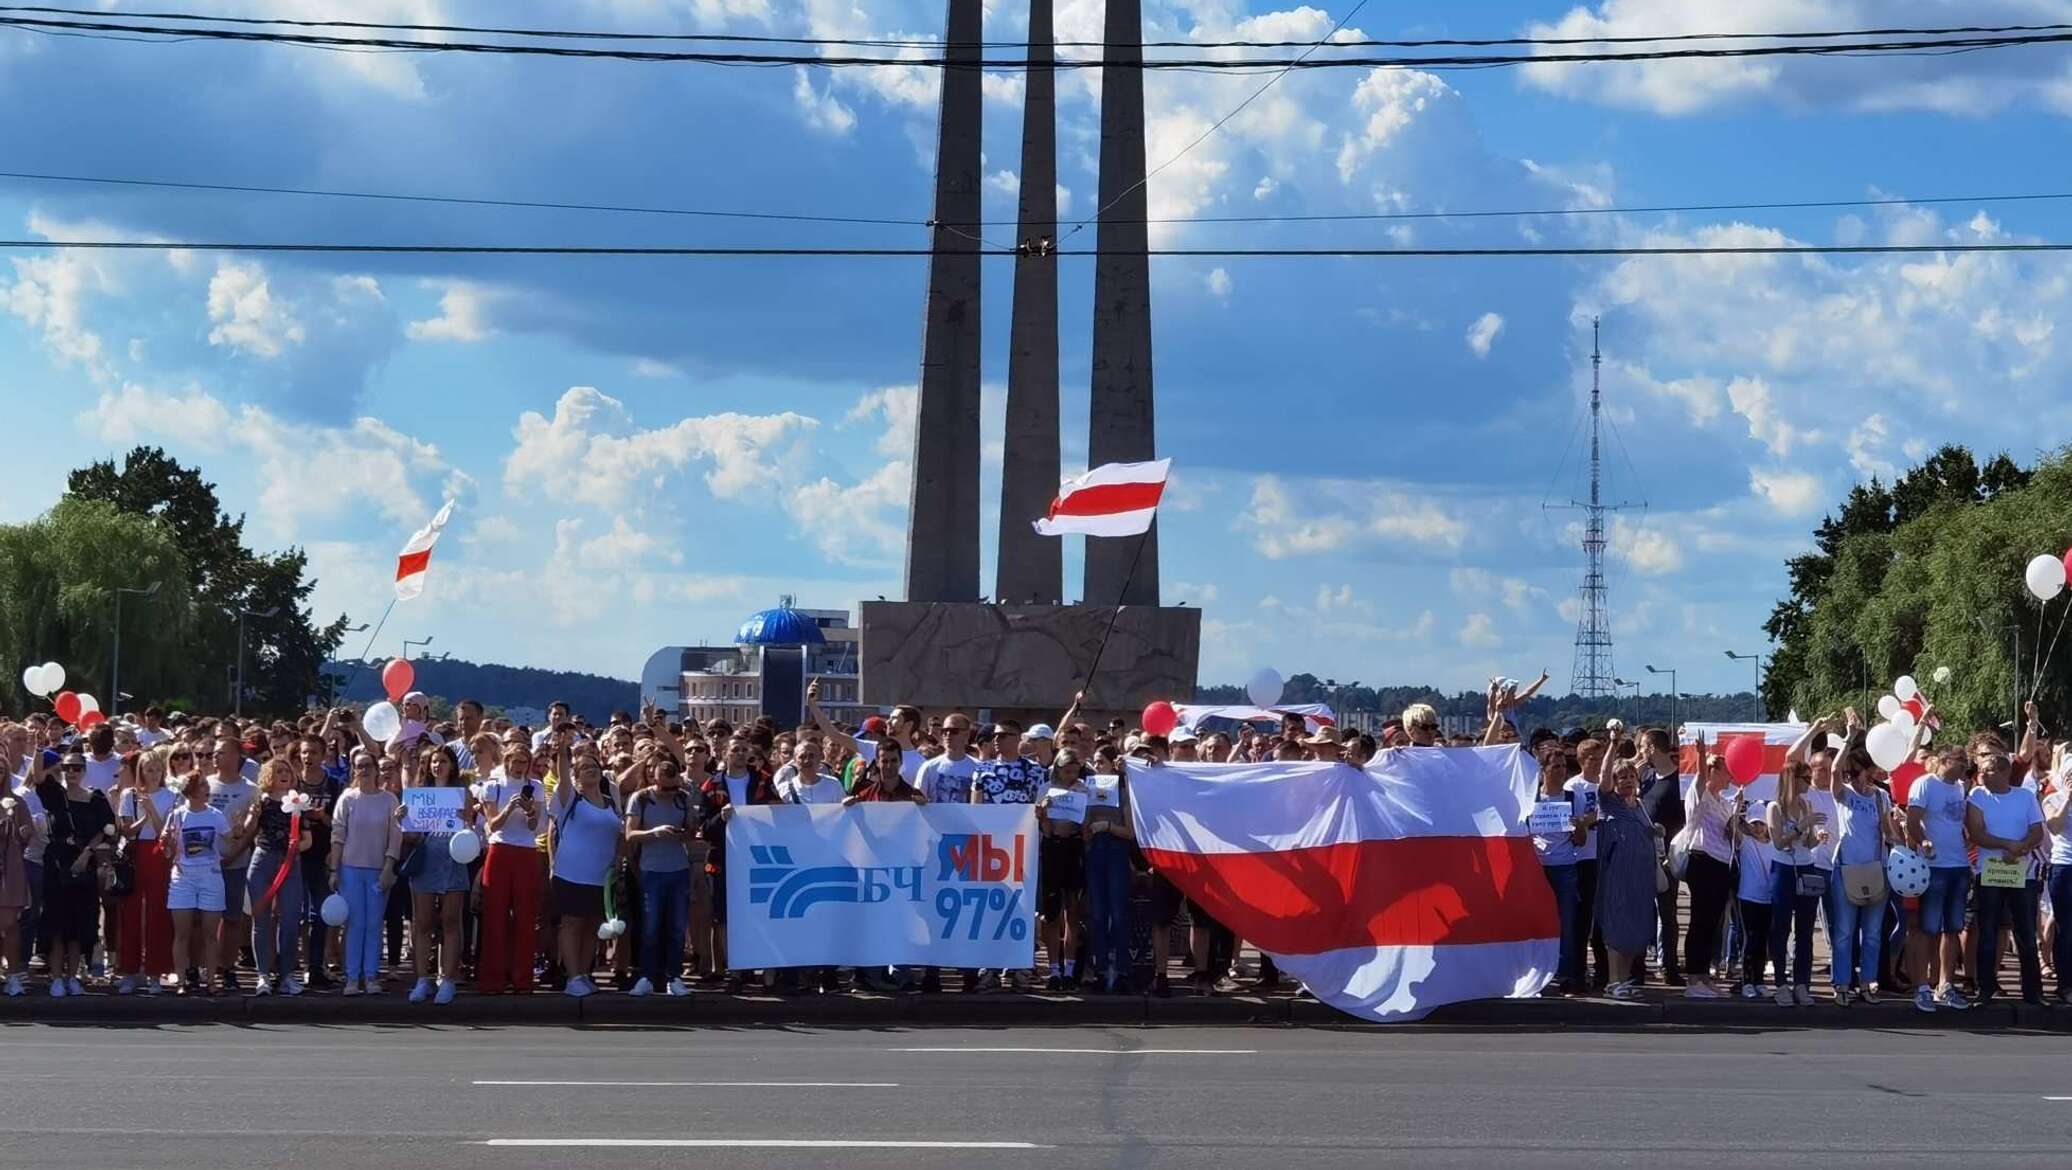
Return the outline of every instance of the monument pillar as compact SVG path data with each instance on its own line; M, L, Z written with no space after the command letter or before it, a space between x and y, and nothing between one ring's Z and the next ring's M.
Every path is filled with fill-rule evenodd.
M979 599L980 323L981 107L982 0L947 0L946 43L940 104L935 192L905 576L907 600L971 602Z
M1044 515L1060 483L1058 303L1055 88L1052 0L1030 0L1025 98L1016 243L1022 250L1015 260L995 597L1008 604L1058 604L1062 599L1062 539L1036 535L1031 522Z
M1106 61L1102 73L1097 242L1093 311L1088 466L1153 460L1155 455L1144 121L1141 0L1107 0L1104 36ZM1089 538L1086 542L1084 601L1092 605L1158 605L1160 595L1156 523L1142 540Z

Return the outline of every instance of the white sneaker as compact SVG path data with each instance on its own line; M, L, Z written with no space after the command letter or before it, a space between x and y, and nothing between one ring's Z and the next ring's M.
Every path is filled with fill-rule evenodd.
M434 1000L435 1005L447 1005L452 1003L457 994L457 986L452 979L441 978L436 985L436 992Z
M279 990L282 995L291 997L303 994L305 990L304 984L291 975L282 978L279 985Z
M341 995L346 996L358 996L362 994L360 983L356 980L347 979L345 982L341 991Z
M18 974L10 974L6 980L4 994L9 997L18 997L25 993L21 978Z
M590 980L584 976L574 976L568 980L565 989L565 994L570 997L577 998L585 998L594 993L595 989Z
M69 996L83 996L85 992L80 980L76 977L68 977L67 982L68 986L67 990Z
M53 976L50 981L49 994L52 999L63 999L68 993L63 976Z
M630 990L629 995L636 997L645 997L651 995L654 989L650 979L643 975Z
M266 976L260 976L255 981L253 993L254 997L267 997L273 994L274 988L272 980Z
M684 997L690 994L688 987L681 978L675 978L670 980L667 986L667 994L672 997Z
M431 998L434 992L434 985L432 979L425 977L419 977L408 996L408 1001L412 1003L420 1003L425 1002Z
M1722 998L1722 993L1708 984L1698 983L1692 983L1687 986L1684 993L1686 999L1697 999L1714 1000Z
M138 988L138 978L134 975L124 975L117 985L116 992L117 996L127 996L133 994Z

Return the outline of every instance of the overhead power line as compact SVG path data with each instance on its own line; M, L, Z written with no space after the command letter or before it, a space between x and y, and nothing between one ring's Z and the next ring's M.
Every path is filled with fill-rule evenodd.
M0 250L179 251L277 253L605 257L804 257L808 258L927 257L935 252L923 247L747 247L650 245L520 245L174 241L152 240L46 240L0 239ZM1437 258L1448 259L1550 257L1765 256L2072 252L2072 242L2034 242L2030 243L1866 244L1861 245L1605 246L1410 248L1315 247L1311 248L1153 248L1143 253L1152 257L1243 258ZM1108 254L1097 248L1050 252L1059 258L1093 257ZM990 247L973 250L980 256L1016 256L1022 248Z
M932 226L926 218L648 205L400 192L388 192L0 170L0 179L221 193L407 202L441 205L645 215L923 228ZM2072 191L1843 199L1821 199L1513 209L1465 209L1424 211L1148 217L1140 222L1155 224L1282 224L1661 214L1708 212L1773 211L2036 202L2072 200ZM1018 222L1012 219L943 224L963 228L1010 226Z
M1033 64L1044 68L1085 69L1117 66L1159 71L1236 72L1282 69L1400 68L1441 69L1505 67L1514 65L1839 55L1870 56L1926 51L1954 52L2056 44L2072 41L2072 31L1971 35L1956 38L1824 41L1730 47L1661 49L1621 52L1413 56L1179 57L1117 60L1063 57ZM136 24L110 20L55 20L24 16L0 16L0 26L40 32L138 34L181 40L215 40L296 45L321 48L541 56L645 62L678 62L757 67L952 67L999 71L1025 71L1033 65L1027 57L999 57L952 61L938 50L931 55L867 56L606 48L546 44L355 37L214 27Z
M731 43L917 49L948 49L950 43L930 38L848 38L775 36L766 34L641 32L591 29L583 30L524 27L224 16L181 12L124 12L126 19L246 26L430 33L622 42ZM1346 38L1329 41L1329 48L1393 47L1398 48L1543 46L1706 42L1728 40L1808 40L1886 36L1943 36L2072 31L2072 23L1983 26L1888 27L1841 30L1769 32L1717 32L1581 37L1509 37L1404 39ZM1224 49L1229 48L1302 48L1316 43L1308 40L1146 40L1144 48ZM0 12L94 18L112 15L104 10L45 6L0 5ZM1100 48L1103 41L1053 41L1056 48ZM977 48L1022 48L1023 41L974 41Z

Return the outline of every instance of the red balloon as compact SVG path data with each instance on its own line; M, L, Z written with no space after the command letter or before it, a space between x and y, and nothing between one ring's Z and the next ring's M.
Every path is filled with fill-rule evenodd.
M1722 754L1732 779L1739 785L1747 785L1759 777L1763 772L1766 750L1764 737L1760 735L1741 735L1730 739L1723 745Z
M1925 767L1910 758L1889 774L1890 791L1894 803L1903 806L1907 804L1912 787L1915 781L1927 773Z
M68 691L61 691L54 700L54 708L59 717L67 723L75 723L81 714L82 706L76 693Z
M78 725L81 730L89 730L99 724L106 722L106 714L98 710L83 712L78 721Z
M1179 723L1177 711L1169 701L1159 700L1147 705L1141 716L1141 726L1147 734L1163 736L1170 734Z
M414 680L414 669L408 660L402 659L392 659L382 668L381 677L389 701L398 704L409 691Z
M2066 567L2068 575L2068 579L2072 579L2072 549L2068 549L2063 558L2063 562Z
M1918 693L1913 697L1901 703L1902 708L1912 714L1917 723L1924 717L1926 709L1925 701Z

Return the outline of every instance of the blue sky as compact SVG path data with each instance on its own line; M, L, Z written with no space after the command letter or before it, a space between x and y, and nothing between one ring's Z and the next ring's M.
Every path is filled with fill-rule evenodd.
M1949 440L2030 459L2068 434L2065 259L1932 255L1817 259L1159 260L1153 268L1160 448L1178 467L1163 525L1165 596L1205 609L1204 681L1239 680L1260 664L1368 682L1475 686L1492 674L1568 673L1580 559L1570 517L1541 507L1581 488L1573 433L1587 394L1589 317L1603 317L1614 493L1650 504L1614 525L1611 572L1618 671L1675 664L1688 690L1746 687L1722 650L1756 651L1788 557L1847 485ZM655 646L718 637L783 591L828 608L899 590L924 268L919 260L605 260L15 252L0 262L0 395L15 430L0 519L23 520L50 506L68 468L146 441L204 467L258 544L310 550L320 615L378 613L396 546L451 493L461 501L425 598L400 608L377 653L427 635L460 657L633 675ZM63 39L0 31L0 113L9 170L187 181L926 218L936 79L928 72L766 70ZM1531 209L2072 191L2072 51L2050 48L1936 58L1539 67L1459 73L1324 71L1291 76L1150 182L1153 216ZM0 180L6 237L527 243L926 244L921 230L270 197ZM1153 240L1182 247L2068 239L2064 201L1896 208L1261 225L1160 225ZM1654 33L2072 20L2072 0L1614 0L1597 6L1368 4L1349 27L1371 36ZM351 8L359 19L853 36L940 34L940 0L588 0L551 4L370 0ZM1345 11L1252 0L1145 0L1151 37L1296 40L1321 36ZM1147 78L1152 163L1170 159L1260 80L1157 73ZM1067 216L1091 215L1098 109L1090 76L1060 83L1060 182ZM1091 269L1063 265L1066 471L1083 465ZM1010 266L987 268L985 496L996 501ZM988 81L988 218L1012 219L1020 116L1018 83ZM214 13L336 17L316 0L225 0ZM1058 0L1060 38L1099 39L1100 0ZM1022 6L992 0L988 36L1019 36Z

